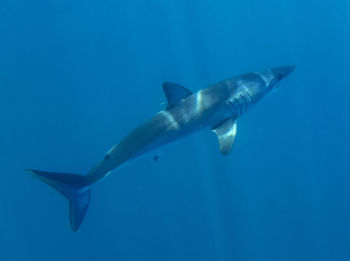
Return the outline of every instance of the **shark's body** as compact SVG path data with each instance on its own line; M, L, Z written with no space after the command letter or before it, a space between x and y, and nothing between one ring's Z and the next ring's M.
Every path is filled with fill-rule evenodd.
M86 176L75 174L67 174L28 170L34 175L55 188L70 200L70 220L73 231L78 229L86 213L90 197L90 185L108 175L112 170L133 159L166 144L204 128L210 128L218 135L220 150L224 155L228 154L233 144L236 133L236 120L276 86L280 80L294 70L294 66L272 68L261 72L243 74L193 93L181 86L173 83L164 83L163 88L169 101L166 109L159 112L152 118L137 128L124 138L121 142L110 149L100 163L90 170Z

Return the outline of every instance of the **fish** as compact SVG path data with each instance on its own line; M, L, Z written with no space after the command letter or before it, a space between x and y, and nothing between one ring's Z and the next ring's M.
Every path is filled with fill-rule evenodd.
M167 107L129 133L125 138L111 148L99 162L85 175L70 173L51 172L32 169L25 169L32 175L55 189L67 198L69 202L69 216L71 228L74 232L78 230L86 214L89 205L92 185L107 176L114 170L126 163L174 141L206 128L210 129L217 135L220 152L224 155L228 155L232 148L237 132L237 119L244 114L269 93L278 88L280 81L288 76L295 68L294 64L289 66L275 67L256 72L245 73L202 89L194 93L181 85L171 82L164 82L163 88L167 101ZM153 161L159 160L157 155Z

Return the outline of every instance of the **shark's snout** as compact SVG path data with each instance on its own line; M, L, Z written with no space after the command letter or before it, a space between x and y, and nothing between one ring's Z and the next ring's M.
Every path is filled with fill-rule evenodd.
M295 70L296 66L294 65L288 65L290 66L275 67L270 69L270 74L272 71L272 80L270 83L270 87L273 88L278 88L279 86L280 81L285 78L292 72Z
M271 69L275 76L278 80L281 80L287 76L292 72L295 70L296 66L294 65L288 65L290 66L276 67Z

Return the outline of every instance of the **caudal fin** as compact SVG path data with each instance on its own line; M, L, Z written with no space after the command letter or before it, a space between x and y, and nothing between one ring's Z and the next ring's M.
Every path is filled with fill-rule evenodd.
M90 199L90 185L86 176L81 175L77 174L59 173L42 171L37 170L27 169L26 171L30 172L33 176L38 178L49 185L54 188L63 195L69 200L70 210L70 221L71 227L73 231L77 231L87 211Z

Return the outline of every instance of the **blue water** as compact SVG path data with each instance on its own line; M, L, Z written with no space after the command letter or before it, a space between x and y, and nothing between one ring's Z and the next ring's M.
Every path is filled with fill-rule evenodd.
M205 0L135 1L3 0L0 4L0 161L1 165L0 202L0 260L216 260L265 260L272 261L319 260L350 261L350 168L349 159L350 131L349 84L350 62L350 1L224 0L213 1ZM85 174L104 155L106 151L132 129L164 107L164 97L161 86L164 81L175 81L194 91L241 73L296 63L297 69L281 85L277 92L266 98L238 122L238 133L232 152L226 157L220 155L216 138L209 130L198 133L161 150L160 159L154 164L151 155L122 168L93 187L89 210L79 232L70 231L67 201L58 193L23 170L29 168Z

